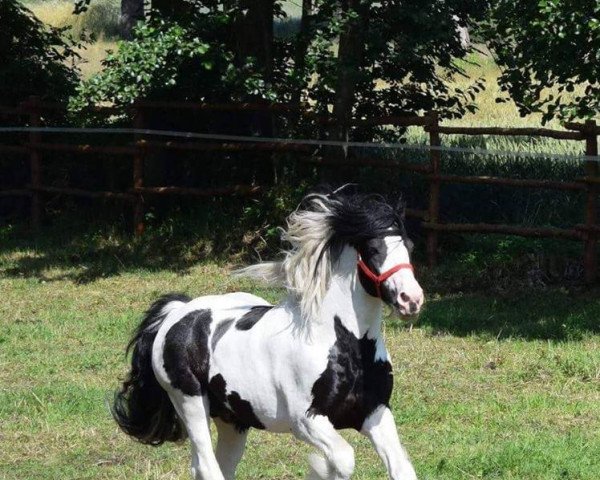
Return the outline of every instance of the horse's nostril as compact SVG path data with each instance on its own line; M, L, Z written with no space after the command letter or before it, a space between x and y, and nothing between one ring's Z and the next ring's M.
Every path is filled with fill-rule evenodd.
M400 294L400 298L405 302L409 302L410 298L405 292L403 292Z
M409 305L409 309L411 313L415 313L417 311L418 307L416 302L410 302Z

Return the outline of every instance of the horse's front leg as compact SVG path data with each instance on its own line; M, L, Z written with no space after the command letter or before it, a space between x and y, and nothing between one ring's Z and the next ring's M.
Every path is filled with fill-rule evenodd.
M416 474L406 452L402 446L398 436L394 419L390 409L382 405L375 410L365 421L362 427L361 432L371 440L377 453L383 461L387 469L389 476L392 480L416 480Z
M327 417L320 415L303 418L294 429L294 434L300 439L319 449L324 454L324 458L316 455L310 457L311 469L307 477L308 480L349 480L352 474L355 462L353 449L335 429Z

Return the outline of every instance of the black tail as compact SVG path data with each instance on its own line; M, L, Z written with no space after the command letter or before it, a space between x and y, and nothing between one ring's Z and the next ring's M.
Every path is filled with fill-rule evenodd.
M131 361L131 369L120 390L116 391L111 411L112 415L122 430L143 443L153 445L159 445L166 441L177 441L186 438L186 433L167 394L157 381L152 366L152 346L158 330L166 315L164 309L168 303L176 301L188 303L191 299L184 295L178 294L170 294L162 297L150 307L127 347L126 352L133 350Z

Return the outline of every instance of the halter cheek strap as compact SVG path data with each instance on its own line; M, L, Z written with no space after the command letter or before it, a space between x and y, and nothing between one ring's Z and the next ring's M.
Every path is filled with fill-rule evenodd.
M404 263L398 264L388 270L384 272L379 275L376 274L364 263L359 254L358 261L358 266L359 270L363 272L367 278L373 282L375 286L378 298L382 298L381 295L381 286L383 282L387 279L393 274L400 270L404 269L408 269L414 272L414 267L409 263Z

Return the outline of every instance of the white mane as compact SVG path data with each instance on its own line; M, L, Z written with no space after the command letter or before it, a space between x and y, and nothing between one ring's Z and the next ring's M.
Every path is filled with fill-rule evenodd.
M330 282L331 277L332 261L329 246L329 242L333 234L329 220L333 214L331 206L337 201L326 195L313 194L308 200L310 208L295 211L287 218L287 228L282 233L282 240L290 244L291 248L285 251L283 260L274 262L265 262L250 266L235 272L235 274L260 280L276 286L283 286L298 299L301 316L302 326L307 327L311 321L318 319L319 312Z

